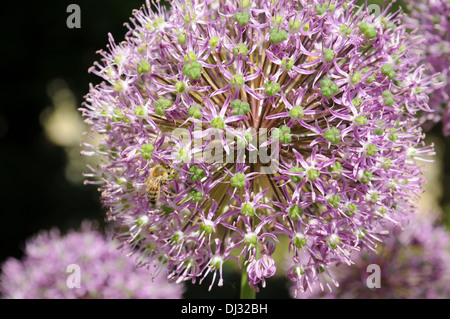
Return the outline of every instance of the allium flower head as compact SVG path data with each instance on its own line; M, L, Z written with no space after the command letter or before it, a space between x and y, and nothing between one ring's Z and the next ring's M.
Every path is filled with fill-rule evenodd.
M442 129L445 136L450 134L450 64L450 1L446 0L416 0L408 2L408 8L411 12L411 17L406 19L406 23L410 29L417 29L418 33L422 35L424 39L423 43L419 48L422 60L426 65L429 74L440 73L435 79L436 88L430 95L430 106L434 112L424 114L422 120L426 121L426 126L429 128L436 123L442 121Z
M93 229L88 224L84 224L80 232L72 231L62 237L57 229L47 232L42 232L27 242L22 262L13 258L8 259L2 266L2 273L0 277L0 292L3 298L24 299L58 299L91 298L111 299L126 298L141 299L181 298L185 286L168 282L163 273L157 275L146 268L137 268L134 259L126 256L129 250L119 250L117 241L112 241ZM75 277L75 271L80 275L79 282Z
M355 264L351 266L341 265L331 270L339 284L339 288L335 288L331 291L322 291L317 285L309 292L296 295L300 298L346 298L377 299L382 298L386 299L423 298L432 299L441 298L446 299L450 298L450 236L444 228L433 224L433 219L428 217L424 218L415 217L403 232L400 228L395 229L377 250L377 255L366 252L359 252L355 257ZM380 267L380 288L367 287L367 282L373 271L368 265L376 265Z
M230 0L226 1L172 1L170 12L159 6L155 12L148 6L135 12L125 42L116 45L111 36L109 52L101 52L103 60L91 69L106 81L91 89L82 111L98 142L86 155L103 155L103 164L87 175L100 185L103 203L109 210L109 218L126 230L120 237L138 251L141 263L164 261L172 269L171 278L196 281L212 271L219 276L218 285L223 284L222 265L229 259L244 261L250 285L256 288L276 272L276 264L271 256L278 245L280 236L287 236L296 266L288 272L301 290L325 272L329 264L338 261L351 263L350 252L361 247L373 247L376 236L375 228L380 222L395 223L419 193L422 179L414 158L433 153L432 149L423 146L423 135L414 118L415 112L428 110L426 90L429 81L409 49L415 41L400 24L400 14L388 14L388 6L376 19L350 1L345 1ZM168 171L164 176L154 173L162 167Z

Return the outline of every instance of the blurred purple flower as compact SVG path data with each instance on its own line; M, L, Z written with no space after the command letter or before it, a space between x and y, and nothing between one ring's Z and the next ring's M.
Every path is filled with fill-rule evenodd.
M418 34L423 35L423 42L418 48L422 57L422 61L427 67L427 72L430 74L440 73L433 81L436 88L430 95L430 100L429 105L433 109L434 113L425 113L421 118L425 123L425 127L429 129L438 122L442 121L442 129L445 136L450 134L450 49L450 1L446 0L414 0L407 3L409 11L411 12L410 17L406 18L406 25L412 29L417 29Z
M22 261L12 258L8 259L2 266L2 273L0 277L0 292L3 298L24 299L65 299L84 298L119 299L125 298L142 299L180 299L185 286L169 283L165 276L164 271L167 277L167 269L161 269L156 273L146 268L137 268L134 259L125 255L130 251L118 249L118 242L108 239L85 223L80 232L71 231L66 236L61 236L58 230L54 229L48 232L42 232L27 242L25 249L25 254ZM79 288L76 280L74 276L79 269Z
M358 253L355 257L355 264L350 267L342 264L330 270L334 277L339 282L339 287L332 290L321 289L318 285L314 285L311 292L300 293L296 297L303 298L331 298L368 299L377 298L392 299L417 298L446 299L450 298L450 235L443 227L434 225L434 218L416 215L404 230L398 228L394 229L387 239L377 248L377 255L366 251ZM380 288L368 288L367 281L373 272L372 268L368 270L369 265L378 265L380 269ZM295 296L295 288L290 292Z
M96 143L86 144L86 155L101 155L103 163L86 175L91 183L98 184L110 220L116 222L122 231L119 236L124 243L134 247L140 263L165 262L172 271L170 277L178 281L204 279L206 273L219 272L218 286L223 285L222 265L228 258L241 262L255 287L277 270L271 256L281 236L288 236L292 257L300 270L289 271L301 290L327 272L325 268L336 262L351 263L351 251L366 247L373 249L378 234L387 225L398 222L420 194L423 180L416 159L433 154L433 148L424 146L422 133L415 116L418 111L429 111L427 94L430 81L412 50L417 39L406 32L399 13L388 13L389 6L382 11L383 19L371 16L364 10L358 11L353 1L293 1L285 0L195 1L172 1L170 11L158 6L155 13L147 7L135 12L125 41L117 45L110 35L109 52L100 51L104 59L90 70L106 80L96 87L92 86L82 110ZM157 204L147 200L146 192L156 192L145 185L156 183L152 174L156 164L165 166L169 177L158 177L159 196Z

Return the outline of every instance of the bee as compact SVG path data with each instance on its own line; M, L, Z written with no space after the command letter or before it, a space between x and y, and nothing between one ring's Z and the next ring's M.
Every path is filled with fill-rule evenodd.
M152 168L148 177L146 181L146 197L148 201L152 207L157 207L159 200L161 196L161 186L169 181L172 174L169 165L165 164L159 164L152 167Z

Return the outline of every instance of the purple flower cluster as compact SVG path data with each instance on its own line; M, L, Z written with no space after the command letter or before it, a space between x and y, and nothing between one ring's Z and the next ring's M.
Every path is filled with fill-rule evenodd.
M134 259L125 255L129 250L119 250L117 241L108 239L85 223L80 232L73 231L62 237L57 229L47 232L42 232L27 242L25 250L25 255L22 261L12 258L8 259L2 266L2 273L0 277L0 293L4 299L80 299L90 298L113 299L123 298L144 299L159 299L163 298L178 299L182 297L184 286L169 283L163 274L152 273L148 268L137 268ZM79 282L75 277L79 273Z
M212 272L222 286L222 266L229 258L240 262L255 290L276 272L276 264L271 256L279 244L280 237L287 236L294 263L288 274L301 291L324 274L333 262L351 263L350 251L366 247L373 250L379 227L397 222L410 208L421 191L422 176L415 159L433 153L432 148L424 146L422 132L415 117L416 112L429 110L427 93L429 81L411 50L417 40L406 32L399 13L388 13L389 5L377 19L356 6L353 1L305 1L273 0L182 1L172 1L170 12L160 6L154 13L148 5L135 13L124 43L116 44L110 35L109 52L100 51L104 59L90 70L105 80L91 89L82 111L97 143L86 144L85 155L101 155L102 163L87 174L90 183L98 184L110 219L121 227L120 238L135 249L140 263L165 262L171 270L170 277L178 281L202 279Z
M296 295L300 298L314 298L378 299L383 298L388 299L421 298L435 299L439 298L446 299L450 298L450 235L443 227L434 225L432 218L419 216L414 218L403 232L400 228L395 229L377 250L378 254L371 254L367 252L359 252L355 258L355 264L351 266L342 265L330 270L339 284L339 288L334 288L331 292L323 290L316 284L311 291ZM369 277L374 271L367 267L371 265L378 265L380 270L380 288L371 288L367 286L367 280L372 281ZM296 292L292 290L292 297Z
M408 7L411 12L411 17L406 18L406 23L409 28L417 29L418 33L423 35L424 41L419 48L422 56L422 62L426 64L428 74L440 73L434 80L437 88L430 95L430 100L429 104L434 112L423 114L422 119L425 123L425 127L430 128L438 122L442 121L442 128L443 132L446 136L450 134L450 51L450 2L447 0L416 0L408 2Z

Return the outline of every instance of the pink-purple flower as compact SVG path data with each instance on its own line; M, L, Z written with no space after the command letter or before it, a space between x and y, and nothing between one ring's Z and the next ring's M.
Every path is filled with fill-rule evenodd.
M404 229L396 228L385 238L383 243L377 249L377 253L360 252L354 257L355 264L351 266L341 265L331 269L334 279L339 283L339 287L334 287L330 290L317 284L313 285L311 291L296 294L295 289L291 291L293 297L302 298L377 299L448 299L450 295L450 236L444 227L435 225L435 218L417 215L411 221ZM374 273L379 270L379 280L375 280Z
M222 285L222 265L232 258L246 270L250 286L256 288L277 271L272 256L282 237L286 237L296 266L288 272L301 291L327 273L327 268L337 262L352 263L351 252L366 248L374 250L379 231L403 218L421 192L422 174L416 160L433 154L433 148L423 144L424 137L415 114L429 111L427 91L430 82L412 49L417 39L406 32L400 12L390 13L388 5L377 19L355 6L354 1L294 1L286 0L172 1L170 10L160 7L152 11L149 5L134 13L125 41L117 45L110 35L109 51L101 51L103 59L90 70L105 80L100 85L92 86L82 110L96 143L86 144L86 155L99 155L103 160L99 166L90 168L88 183L98 184L109 219L117 224L119 238L134 248L140 264L166 263L171 271L170 277L178 281L204 279L206 273L214 272L214 281ZM154 167L167 167L167 177L153 177ZM156 189L161 193L156 204L149 202L146 195ZM148 189L148 183L158 183L160 188Z
M0 291L2 298L13 299L88 299L92 298L109 299L121 299L125 298L140 299L180 299L184 291L184 285L171 283L167 279L167 268L156 269L152 268L137 268L134 258L126 256L131 252L128 248L118 249L119 243L108 238L92 228L89 224L84 223L81 231L71 231L65 235L60 234L59 230L43 231L27 242L22 261L11 257L2 266L2 273L0 277Z
M429 105L433 109L433 113L426 113L421 117L427 130L440 121L442 124L442 131L446 136L450 134L450 84L449 80L450 74L450 2L447 0L415 0L408 2L408 8L411 16L406 18L406 23L408 27L415 30L419 34L423 36L422 44L418 48L422 58L422 62L426 65L428 74L438 74L433 81L435 89L430 94L430 100Z

